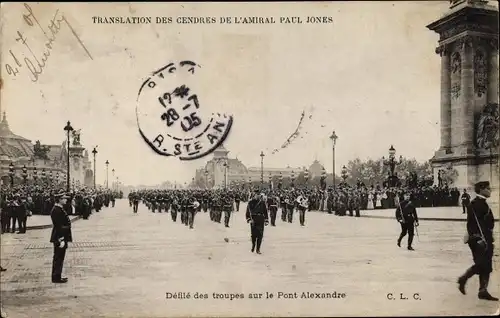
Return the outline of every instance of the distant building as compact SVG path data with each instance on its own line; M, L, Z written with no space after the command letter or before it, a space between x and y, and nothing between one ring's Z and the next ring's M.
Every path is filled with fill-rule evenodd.
M14 173L13 177L14 185L26 182L32 184L36 182L38 184L62 184L66 180L68 152L66 142L64 142L60 145L43 145L38 141L33 145L30 139L14 134L10 129L5 112L4 112L0 122L0 184L5 185L11 185L10 167L14 167ZM91 164L88 157L88 152L78 143L69 146L70 154L70 182L89 186L93 186L93 173ZM25 166L26 173L22 172Z
M197 169L195 177L195 182L203 184L207 184L211 187L219 188L224 186L226 180L227 185L236 182L242 182L247 183L261 180L261 167L246 167L238 158L228 158L229 151L224 148L224 146L221 146L213 152L213 158L206 164L204 168ZM281 176L284 178L294 176L296 179L301 173L305 172L306 167L296 167L294 168L289 166L280 168L272 168L263 166L263 174L264 182L268 182L269 179ZM323 167L316 159L308 170L311 178L322 175Z

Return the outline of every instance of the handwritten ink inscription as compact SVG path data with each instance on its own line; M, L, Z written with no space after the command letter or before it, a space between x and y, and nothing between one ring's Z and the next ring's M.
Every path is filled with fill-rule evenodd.
M28 70L30 78L32 82L37 82L46 67L57 39L60 31L65 26L70 29L73 35L90 59L93 59L90 53L74 30L70 23L63 14L56 10L51 20L44 27L29 4L24 3L25 10L22 16L24 23L30 27L42 32L47 41L44 44L44 48L43 52L34 52L33 48L27 35L18 30L15 35L15 41L23 45L23 52L15 52L11 49L9 50L10 62L5 64L5 70L10 76L15 77L24 69Z
M183 160L191 160L207 155L217 148L226 138L232 125L233 117L213 112L211 117L203 116L200 112L203 108L199 96L196 92L194 75L201 66L192 61L182 61L178 63L170 63L156 71L142 85L139 91L137 109L139 132L148 145L159 154L167 156L176 156Z

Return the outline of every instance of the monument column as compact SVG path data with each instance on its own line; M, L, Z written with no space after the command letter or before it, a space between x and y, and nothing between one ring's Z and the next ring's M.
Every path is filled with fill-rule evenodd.
M488 89L487 93L488 103L498 103L498 93L499 95L498 86L499 81L498 74L498 42L491 39L490 43L489 58L489 62L488 83Z
M461 88L462 92L460 101L459 116L461 125L458 126L462 129L461 136L462 134L461 143L461 154L465 155L472 152L474 142L474 79L472 39L467 35L460 40L461 52L461 63L462 67L461 76Z
M441 103L440 107L441 131L441 150L444 150L446 154L451 148L451 94L450 53L448 45L442 45L435 50L441 57Z

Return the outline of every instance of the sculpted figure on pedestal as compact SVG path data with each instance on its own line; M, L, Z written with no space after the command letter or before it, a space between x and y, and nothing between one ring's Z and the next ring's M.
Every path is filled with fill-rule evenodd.
M483 112L479 114L477 123L476 132L476 146L481 149L494 149L500 145L499 138L499 103L491 103L485 105Z

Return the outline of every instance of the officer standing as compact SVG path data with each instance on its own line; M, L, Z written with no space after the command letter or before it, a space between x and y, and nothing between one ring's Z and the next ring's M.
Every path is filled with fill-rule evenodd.
M261 254L260 250L263 238L264 228L268 223L268 212L265 200L264 194L259 194L259 191L257 190L254 197L249 202L247 206L246 217L247 223L250 223L252 245L251 252L254 252L256 247L257 254Z
M491 195L490 183L486 181L475 183L475 188L476 196L468 207L467 212L467 236L465 242L469 247L472 253L474 264L458 279L459 289L462 294L466 294L465 287L467 280L476 274L479 274L479 287L478 298L483 300L498 301L499 299L490 295L487 289L492 269L492 263L494 246L493 241L494 216L486 201Z
M68 242L72 242L71 222L63 207L69 197L65 194L62 193L57 196L57 202L51 210L51 217L53 225L50 241L54 245L54 249L52 269L52 283L66 283L69 279L61 277Z
M461 201L463 210L463 214L467 213L466 212L466 208L469 206L470 202L470 196L467 192L465 188L461 197Z
M397 241L397 244L400 248L401 242L405 235L408 234L408 245L407 249L413 251L412 245L414 234L414 227L419 225L418 220L417 212L415 207L410 199L410 194L406 193L404 196L404 200L400 202L400 203L396 210L396 220L400 223L401 227L401 233Z

